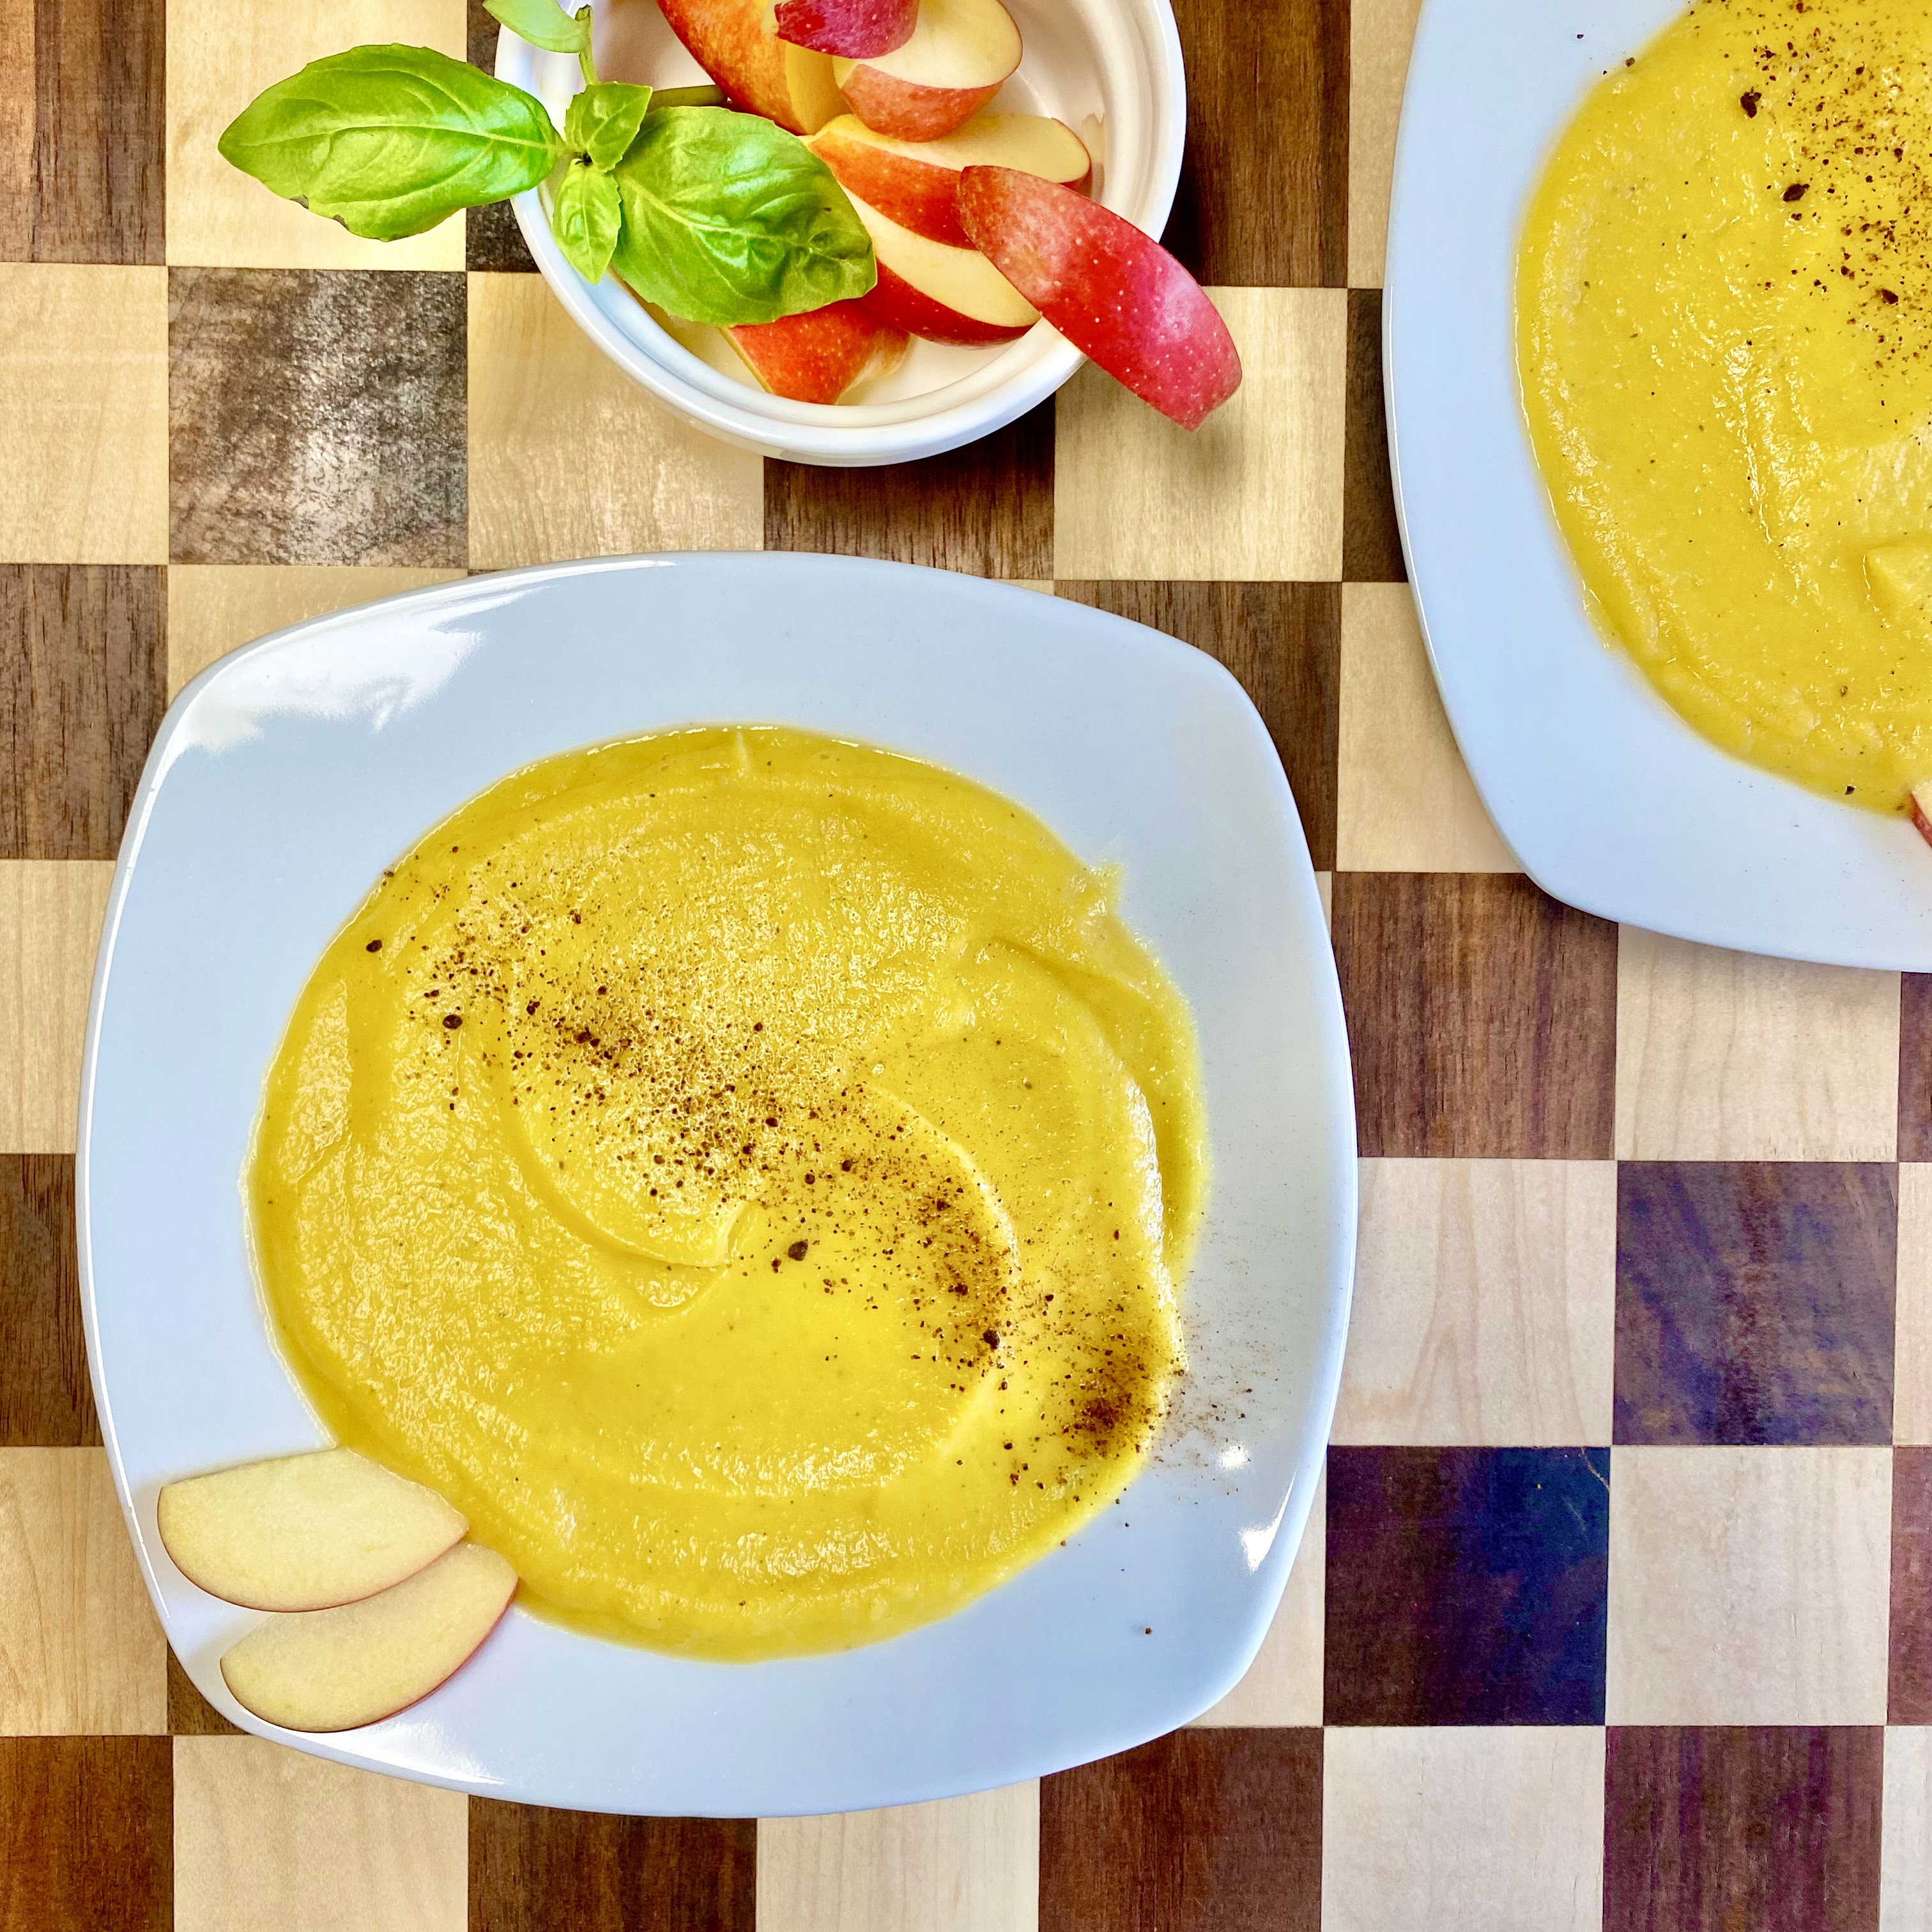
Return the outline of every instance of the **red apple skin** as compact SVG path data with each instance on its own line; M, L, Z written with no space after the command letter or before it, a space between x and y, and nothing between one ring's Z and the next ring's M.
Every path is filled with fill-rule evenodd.
M908 160L867 143L820 132L808 142L843 188L902 226L934 241L963 248L973 245L958 220L957 206L958 170Z
M1010 327L981 322L964 315L922 292L880 261L875 286L858 302L875 321L928 340L966 346L981 346L1007 342L1025 334L1031 323Z
M918 17L918 0L779 0L775 10L775 26L779 39L838 57L866 59L886 54L903 45L911 36Z
M1912 823L1928 843L1932 843L1932 781L1925 781L1914 787L1910 794L1909 813Z
M917 159L841 130L836 122L806 141L846 190L912 232L947 245L968 248L974 246L959 221L957 207L959 166ZM1090 162L1085 173L1070 184L1078 192L1086 192L1091 179Z
M834 404L861 378L897 364L908 346L908 332L880 320L866 309L862 300L854 298L764 324L736 326L727 331L740 353L768 392L793 400Z
M1124 218L1068 188L1011 169L976 166L962 170L958 197L961 223L977 248L1049 322L1093 361L1142 399L1191 431L1239 386L1240 358L1226 326L1200 286L1172 255Z
M935 140L952 132L993 99L1000 84L968 88L936 88L902 80L862 66L852 70L838 85L847 102L858 118L878 132L902 140L916 141Z

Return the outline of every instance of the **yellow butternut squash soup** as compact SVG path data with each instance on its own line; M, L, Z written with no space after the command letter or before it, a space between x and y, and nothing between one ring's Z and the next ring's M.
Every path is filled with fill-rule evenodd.
M1927 0L1704 0L1596 87L1558 144L1528 213L1518 266L1518 351L1523 399L1535 452L1595 615L1689 722L1737 754L1824 794L1890 812L1932 771L1932 4Z
M598 1632L699 1655L740 1659L850 1646L939 1616L1008 1576L1117 1496L1147 1454L1182 1358L1175 1292L1204 1202L1204 1139L1192 1028L1183 998L1117 913L1115 876L1086 866L1022 808L960 777L908 758L783 728L674 731L551 758L510 776L455 812L386 874L315 969L270 1074L248 1182L266 1301L290 1360L340 1439L441 1491L515 1567L535 1607Z

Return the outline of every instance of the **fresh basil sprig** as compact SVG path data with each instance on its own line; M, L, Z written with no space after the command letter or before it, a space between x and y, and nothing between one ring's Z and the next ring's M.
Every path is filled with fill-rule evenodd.
M586 158L591 166L607 172L621 162L634 141L654 97L649 86L620 82L599 82L589 84L572 98L567 108L564 134L566 147Z
M303 201L314 213L338 220L352 234L382 241L422 233L458 209L502 200L535 186L548 176L567 152L542 103L527 93L433 50L398 45L365 46L316 61L256 98L220 136L219 151L227 160L284 197Z
M622 223L622 206L619 190L612 175L580 158L572 160L556 188L551 214L552 230L566 258L589 281L599 281L609 265L619 239Z
M654 97L648 87L590 80L572 101L560 136L542 102L522 90L428 48L365 46L316 62L257 97L220 136L220 153L274 190L365 236L384 240L420 233L460 208L484 205L532 188L555 174L550 224L566 260L593 282L610 266L638 295L685 320L725 325L766 322L865 294L877 274L868 235L826 165L795 136L763 118L688 101L716 98L714 90L676 90ZM548 0L486 0L497 17L537 44L578 52L589 73L587 8L574 21ZM563 44L580 28L582 45Z
M794 136L760 117L714 108L673 108L647 116L635 143L614 172L624 217L612 264L638 295L688 320L724 324L766 322L866 293L877 278L868 235L824 164Z

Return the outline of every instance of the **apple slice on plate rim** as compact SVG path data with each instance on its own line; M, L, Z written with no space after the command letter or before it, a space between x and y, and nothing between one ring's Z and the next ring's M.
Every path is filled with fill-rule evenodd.
M316 1611L370 1597L417 1573L459 1541L468 1528L466 1520L440 1496L349 1448L338 1448L252 1462L164 1485L158 1498L158 1534L170 1558L188 1579L211 1594L244 1607L278 1612Z
M339 1731L371 1724L410 1706L436 1688L473 1655L507 1610L518 1587L516 1573L503 1556L480 1545L459 1543L417 1574L373 1597L338 1608L273 1618L248 1634L223 1655L220 1668L228 1688L244 1708L268 1723L304 1732Z

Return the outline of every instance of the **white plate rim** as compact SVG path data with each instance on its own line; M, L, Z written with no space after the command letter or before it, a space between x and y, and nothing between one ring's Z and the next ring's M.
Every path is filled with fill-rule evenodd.
M1553 896L1597 916L1702 944L1802 961L1886 970L1932 970L1932 852L1905 822L1837 805L1720 752L1684 723L1592 624L1528 447L1514 378L1510 268L1522 209L1548 149L1590 83L1682 12L1682 0L1575 0L1528 15L1507 0L1422 0L1396 143L1383 299L1384 388L1396 516L1427 652L1458 746L1491 819L1532 880Z
M1076 1753L1041 1756L1021 1747L998 1778L930 1776L909 1783L894 1771L839 1788L830 1805L809 1789L760 1790L754 1804L716 1803L715 1792L689 1804L638 1803L635 1792L572 1790L560 1796L494 1771L479 1775L459 1763L402 1763L368 1749L366 1741L403 1720L331 1736L293 1733L261 1723L236 1706L202 1662L186 1666L197 1688L242 1729L322 1757L471 1792L593 1809L722 1816L778 1816L949 1796L1044 1774L1132 1746L1198 1716L1238 1682L1266 1634L1314 1498L1337 1390L1352 1280L1356 1214L1352 1082L1339 991L1324 927L1321 994L1305 1017L1324 1037L1322 1078L1327 1120L1327 1233L1331 1244L1322 1324L1288 1488L1262 1543L1246 1629L1208 1690L1134 1724L1094 1733ZM138 874L141 849L175 754L176 729L199 694L254 659L300 638L358 627L387 612L434 612L592 576L650 568L835 569L872 576L937 580L968 598L1033 598L1039 593L910 566L772 553L700 553L553 565L456 580L290 626L220 660L183 689L158 734L132 806L112 886L95 970L84 1054L76 1162L77 1238L84 1329L106 1452L145 1582L170 1638L176 1634L152 1536L152 1498L144 1516L130 1491L114 1397L105 1371L97 1277L94 1144L103 1033L130 886ZM1265 742L1265 729L1230 675L1203 652L1085 606L1049 600L1061 614L1130 632L1237 700ZM1292 896L1321 910L1299 824L1276 760L1287 832L1300 854L1300 876L1290 882ZM926 1629L941 1629L972 1613L970 1607ZM862 1658L889 1647L880 1645L842 1654ZM743 1672L773 1666L698 1666Z

